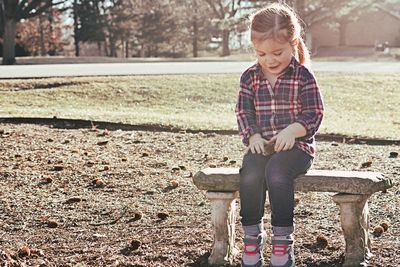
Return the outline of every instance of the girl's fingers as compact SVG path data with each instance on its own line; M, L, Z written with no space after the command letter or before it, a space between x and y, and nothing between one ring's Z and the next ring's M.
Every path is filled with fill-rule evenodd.
M264 154L265 150L264 146L264 142L265 141L261 142L258 144L260 149L260 153L263 154Z
M275 151L278 152L282 151L283 147L285 143L281 140L278 139L275 144Z
M287 142L289 143L286 143L283 149L283 151L286 151L291 149L292 147L292 146L291 142Z
M255 148L258 154L261 154L262 152L262 151L260 143L256 143L255 146Z

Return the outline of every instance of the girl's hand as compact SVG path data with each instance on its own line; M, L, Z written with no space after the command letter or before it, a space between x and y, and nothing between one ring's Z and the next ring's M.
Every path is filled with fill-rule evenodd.
M271 144L275 143L274 149L276 153L277 152L284 151L292 149L295 143L295 141L296 137L294 132L287 128L283 129L283 130L273 137L268 141L267 140L267 144L271 145Z
M268 141L261 137L261 135L257 133L257 134L252 135L249 139L249 146L246 148L245 153L246 155L249 151L249 150L254 154L256 153L261 154L265 154L265 146L268 145Z

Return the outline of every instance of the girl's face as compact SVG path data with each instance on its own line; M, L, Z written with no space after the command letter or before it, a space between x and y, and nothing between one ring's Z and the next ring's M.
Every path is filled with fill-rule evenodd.
M257 56L258 61L262 68L263 72L277 76L283 72L287 67L290 63L294 53L294 47L288 42L283 43L272 39L268 39L261 41L254 41L253 43Z

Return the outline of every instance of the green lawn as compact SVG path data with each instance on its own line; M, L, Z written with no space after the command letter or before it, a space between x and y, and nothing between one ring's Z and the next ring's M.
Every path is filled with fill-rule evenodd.
M236 129L236 121L234 111L238 88L239 74L217 74L213 75L173 75L114 77L95 77L18 80L0 80L0 117L53 117L77 119L99 120L135 124L161 124L196 129ZM400 134L400 112L397 106L400 101L400 76L395 74L345 74L324 72L317 75L324 98L326 109L325 118L320 132L399 139Z

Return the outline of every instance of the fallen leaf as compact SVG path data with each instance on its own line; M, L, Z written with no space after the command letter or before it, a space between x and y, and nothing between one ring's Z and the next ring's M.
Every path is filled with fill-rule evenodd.
M388 222L383 222L379 225L384 229L385 233L388 229L390 225Z
M42 180L40 183L41 184L49 184L53 182L53 179L51 177L47 177L43 179Z
M141 242L139 240L135 240L135 239L131 241L131 246L132 250L136 250L141 246Z
M321 248L326 248L328 245L328 240L326 236L322 235L318 235L316 239L316 245Z
M18 256L22 258L25 257L29 257L31 254L30 248L27 246L25 245L21 247L18 251Z
M105 141L101 141L97 143L98 146L102 146L107 145L109 141L107 140Z
M300 198L296 198L294 199L295 203L295 207L296 206L300 203Z
M63 203L66 204L71 204L80 202L85 201L87 200L79 197L72 197L70 198Z
M376 226L373 231L373 235L376 237L380 237L383 233L385 231L383 227L379 225L380 226Z
M179 182L177 180L173 180L170 182L172 187L175 188L177 188L179 186Z
M31 250L30 248L30 251L31 255L44 256L44 254L43 250L39 249L32 248Z
M141 219L142 219L143 215L141 212L135 212L134 217L129 220L128 219L128 223L137 221Z
M65 166L58 165L54 166L52 170L55 171L61 171L65 168L63 167Z
M56 221L52 220L48 220L47 222L46 220L46 225L50 228L56 228L58 227L58 223Z
M169 215L167 213L161 212L159 213L157 213L157 217L161 220L163 220L167 219Z
M98 178L96 180L95 178L92 182L92 185L97 188L104 188L106 185L104 181L102 179Z
M369 161L365 162L361 164L361 168L367 168L371 166L372 165L372 161Z

